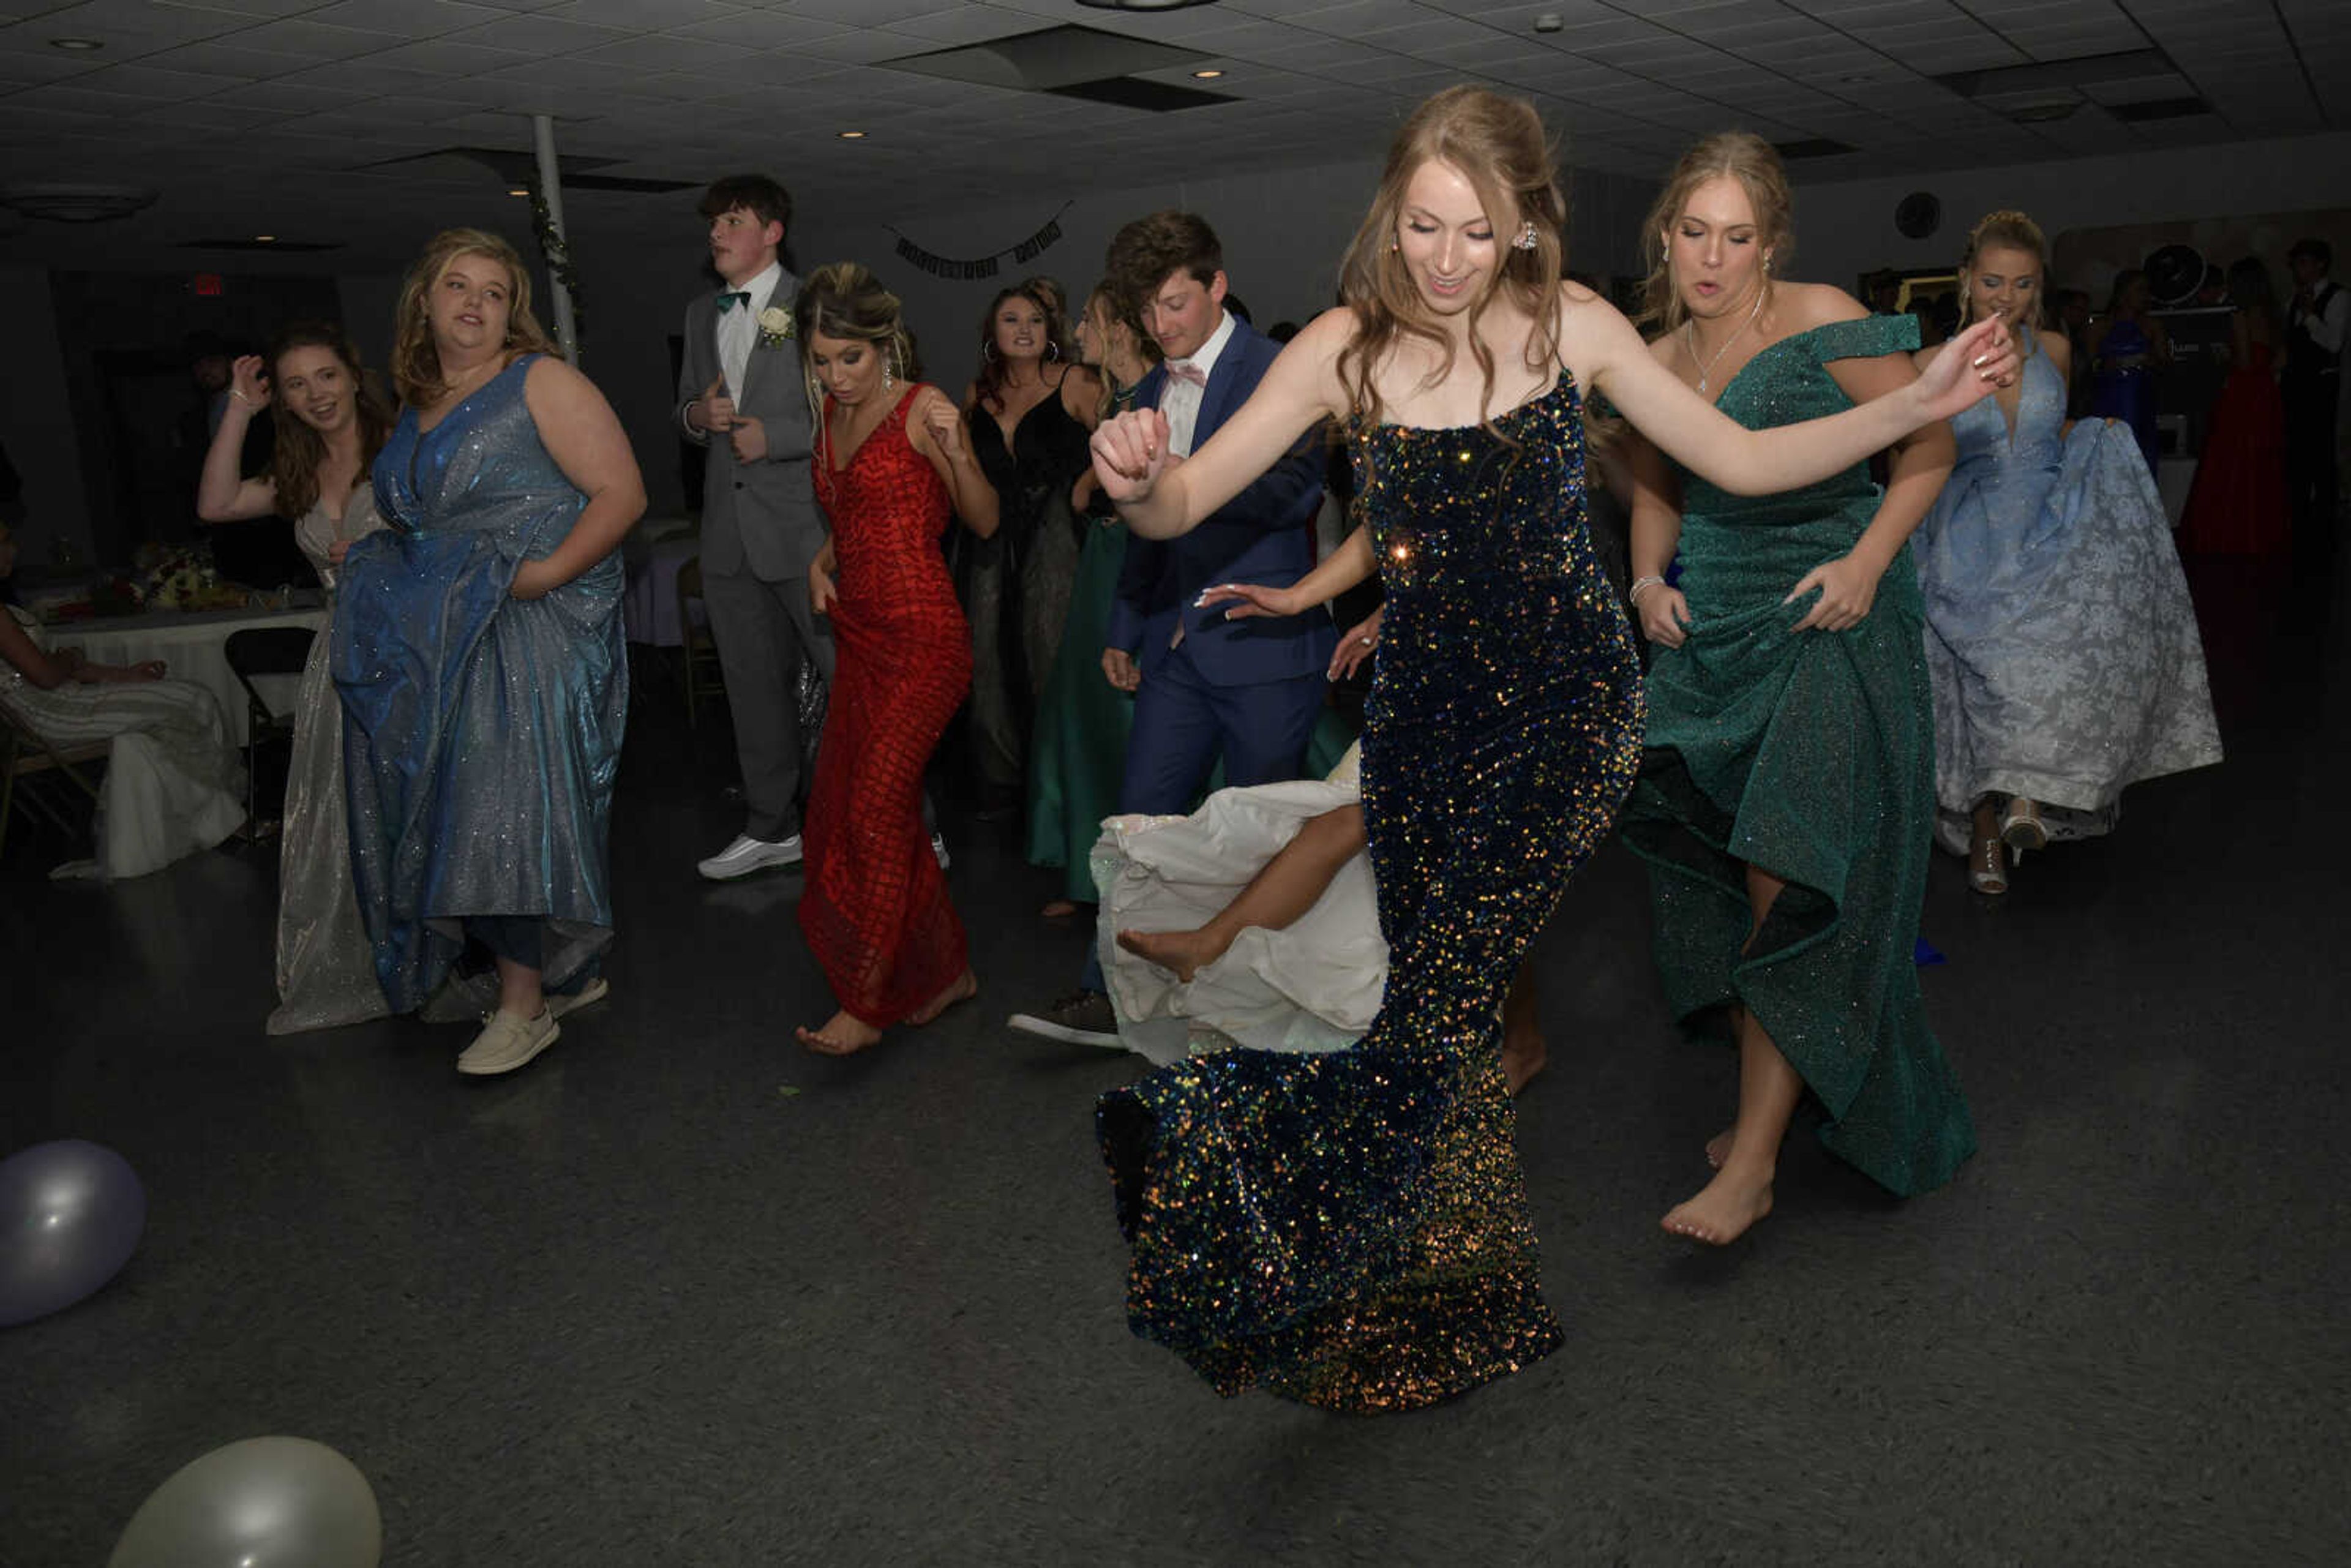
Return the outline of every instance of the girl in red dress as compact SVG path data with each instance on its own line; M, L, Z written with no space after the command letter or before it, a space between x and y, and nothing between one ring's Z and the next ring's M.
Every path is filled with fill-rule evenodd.
M2185 553L2281 557L2291 553L2291 519L2284 465L2284 409L2276 374L2283 328L2266 267L2258 258L2248 257L2231 266L2227 276L2232 315L2231 370L2216 400L2179 529L2179 545Z
M938 544L953 515L983 538L998 528L998 499L974 458L958 409L938 389L912 381L918 369L898 301L865 267L849 262L820 268L800 285L794 319L820 427L812 467L814 489L833 530L809 573L813 609L831 617L839 655L805 822L806 862L799 920L841 1007L820 1029L795 1030L801 1044L826 1054L846 1055L875 1044L892 1023L925 1024L978 988L967 961L966 936L920 818L922 776L930 756L971 684L971 640Z

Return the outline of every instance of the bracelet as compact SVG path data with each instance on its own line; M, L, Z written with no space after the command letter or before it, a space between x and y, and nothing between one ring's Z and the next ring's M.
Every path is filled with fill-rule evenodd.
M1639 596L1647 588L1666 585L1666 580L1660 576L1644 576L1632 582L1626 600L1629 605L1637 606Z
M231 387L229 395L240 402L246 404L248 407L255 406L254 401L236 389Z

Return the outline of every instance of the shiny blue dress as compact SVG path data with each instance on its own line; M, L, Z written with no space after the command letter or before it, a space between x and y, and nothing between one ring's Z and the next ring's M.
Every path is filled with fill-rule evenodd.
M612 937L608 841L610 808L624 730L628 680L620 611L624 572L617 551L540 600L515 601L507 592L520 563L553 553L587 504L541 443L524 396L528 355L459 402L429 432L406 409L373 467L377 507L389 527L354 544L346 559L333 633L332 673L347 715L345 781L355 884L384 994L396 1012L419 1008L444 978L471 925L538 926L544 983L556 989L580 975Z
M2038 803L2052 838L2081 838L2110 830L2122 789L2133 782L2220 761L2221 751L2195 614L2155 484L2127 428L2085 418L2062 439L2066 388L2045 354L2032 351L2024 363L2012 434L1997 400L1988 397L1952 419L1959 461L1911 540L1925 604L1925 647L1935 710L1938 840L1955 854L1967 852L1970 813L1985 796L2022 795Z
M1258 1386L1303 1403L1361 1413L1415 1409L1462 1393L1556 1349L1562 1333L1543 1298L1500 1057L1500 1006L1520 960L1581 864L1604 836L1639 765L1643 700L1639 664L1622 607L1593 552L1585 519L1583 418L1577 390L1564 372L1553 390L1494 421L1507 442L1480 427L1427 429L1357 422L1351 434L1361 516L1372 530L1388 607L1363 742L1363 810L1390 965L1382 1007L1355 1047L1318 1056L1238 1049L1178 1061L1102 1099L1096 1117L1132 1258L1127 1303L1133 1331L1175 1350L1224 1395Z

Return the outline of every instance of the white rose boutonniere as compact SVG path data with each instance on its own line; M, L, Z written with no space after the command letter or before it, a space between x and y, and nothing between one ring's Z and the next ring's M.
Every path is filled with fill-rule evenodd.
M757 319L760 333L760 346L771 350L780 348L796 336L796 326L792 315L781 308L771 306L759 312Z

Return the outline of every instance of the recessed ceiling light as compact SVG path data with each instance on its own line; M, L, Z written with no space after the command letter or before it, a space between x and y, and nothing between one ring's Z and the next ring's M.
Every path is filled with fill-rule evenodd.
M1220 78L1225 73L1223 69L1211 68L1196 70L1190 74L1196 78L1204 80Z
M273 243L277 236L268 234L260 234L254 236L256 243Z
M868 133L859 130L844 130L836 133L838 138L843 140L856 140L864 139Z
M1549 34L1562 31L1565 24L1562 15L1556 12L1545 12L1535 16L1532 23L1532 30L1540 34Z
M528 194L528 188L508 188L507 194L511 197L523 197Z
M101 40L78 37L63 37L50 40L51 46L64 50L80 52L99 50L105 47Z

